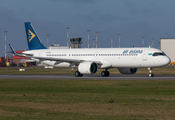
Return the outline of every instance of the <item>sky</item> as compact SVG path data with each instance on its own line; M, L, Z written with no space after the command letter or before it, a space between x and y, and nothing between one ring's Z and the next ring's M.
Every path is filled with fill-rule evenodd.
M83 49L88 47L88 34L87 30L90 30L89 34L90 38L90 47L93 47L93 41L96 37L96 31L98 31L98 48L106 48L111 47L111 35L113 35L113 46L117 48L119 45L119 34L121 34L121 39L120 47L142 47L142 37L144 37L144 46L147 47L151 44L152 38L154 38L154 47L159 48L159 44L160 38L175 38L175 10L174 3L175 5L175 0L0 0L0 57L4 57L5 45L5 35L4 31L7 31L7 51L10 51L8 44L11 44L15 50L24 50L28 48L26 35L24 26L24 22L31 22L41 40L46 47L47 45L47 35L49 35L49 44L59 44L63 46L67 46L67 32L66 27L70 27L69 32L69 37L82 37L83 42L82 45Z

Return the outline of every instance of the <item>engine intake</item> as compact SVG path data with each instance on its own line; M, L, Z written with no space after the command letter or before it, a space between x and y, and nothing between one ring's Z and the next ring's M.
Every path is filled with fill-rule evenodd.
M78 67L78 71L82 74L93 74L97 72L98 70L98 65L96 63L92 62L82 62L84 63L80 63Z
M137 68L118 68L119 72L122 74L135 74L137 72Z

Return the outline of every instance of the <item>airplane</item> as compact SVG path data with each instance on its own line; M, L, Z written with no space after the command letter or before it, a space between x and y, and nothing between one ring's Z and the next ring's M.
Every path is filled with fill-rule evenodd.
M103 77L108 77L110 74L108 70L114 68L118 68L119 72L123 74L134 74L136 73L138 68L148 68L149 72L149 77L154 77L154 73L153 75L152 70L154 68L168 66L171 61L169 57L162 51L158 49L149 47L147 48L93 48L86 48L54 49L48 49L43 45L33 27L31 23L29 22L25 22L25 27L27 39L28 47L29 50L21 53L16 53L12 46L9 44L13 54L16 55L20 56L24 56L45 64L57 67L73 67L73 66L78 68L78 72L77 70L74 75L77 77L82 77L84 73L85 74L95 74L98 70L99 69L105 69L101 73L102 78Z

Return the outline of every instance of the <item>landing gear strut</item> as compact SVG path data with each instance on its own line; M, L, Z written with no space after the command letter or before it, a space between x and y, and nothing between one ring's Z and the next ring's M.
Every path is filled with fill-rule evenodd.
M101 74L102 77L108 77L110 75L109 70L108 72L106 68L105 71L102 71Z
M76 71L74 75L77 77L82 77L84 75L82 74L78 71Z
M154 74L152 72L152 68L148 68L149 72L149 77L154 77Z

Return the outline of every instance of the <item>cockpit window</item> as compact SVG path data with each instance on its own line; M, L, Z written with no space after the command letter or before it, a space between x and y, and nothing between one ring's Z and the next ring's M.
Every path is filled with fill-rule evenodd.
M166 54L165 53L157 52L152 54L154 55L152 56L166 56Z

